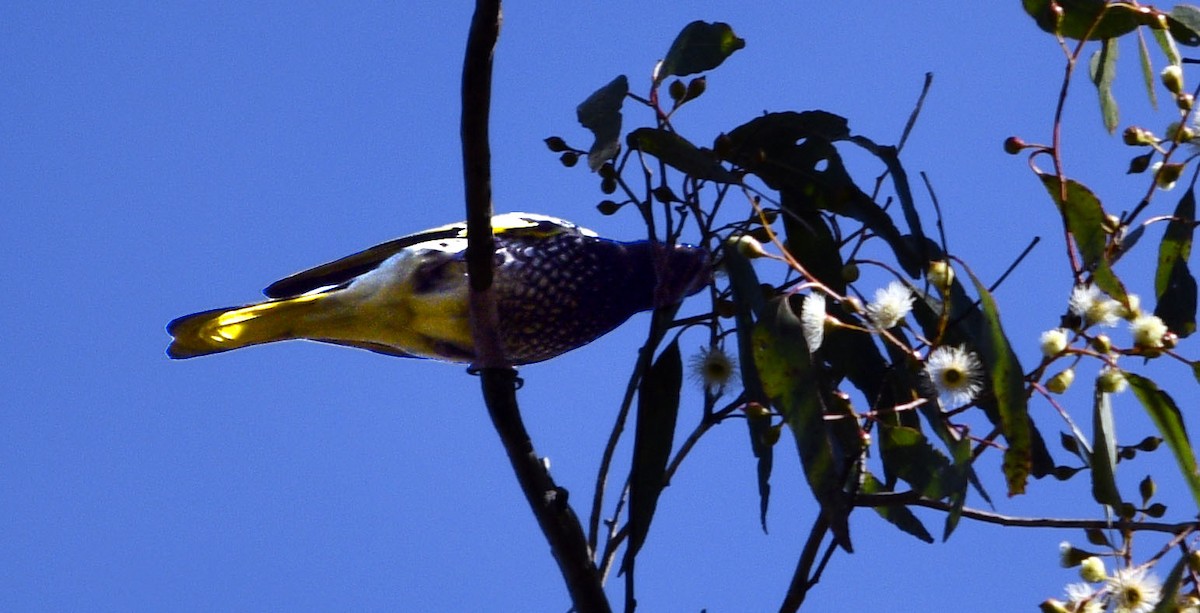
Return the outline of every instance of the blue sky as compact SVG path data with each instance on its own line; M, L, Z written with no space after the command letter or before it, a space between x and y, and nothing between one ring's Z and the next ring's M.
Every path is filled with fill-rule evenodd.
M6 332L0 438L0 610L421 610L562 611L568 607L557 569L518 489L482 405L477 382L459 366L402 360L312 343L287 343L183 362L166 359L164 323L187 312L253 301L270 281L390 238L463 218L457 92L469 3L254 3L15 3L0 8L0 239L7 261L0 324ZM1038 31L1015 2L836 3L510 3L497 54L492 128L496 208L558 215L620 239L641 236L633 216L600 217L598 181L581 168L565 170L541 142L552 134L582 146L591 139L575 121L575 104L618 74L630 74L633 91L645 94L651 69L681 27L693 19L729 22L748 45L708 78L708 92L677 119L677 127L700 144L766 110L824 109L849 117L854 130L884 143L897 140L927 70L936 74L932 92L902 158L911 172L928 171L943 206L951 247L985 279L997 277L1034 235L1044 241L997 295L1007 327L1025 363L1036 361L1036 334L1056 324L1070 288L1050 199L1022 161L1001 152L1005 136L1047 141L1063 59L1054 40ZM796 467L777 459L769 535L759 530L752 458L741 423L733 422L706 437L666 491L638 565L641 611L744 611L777 608L816 509ZM812 596L814 610L870 610L1003 611L1032 607L1076 578L1056 565L1057 543L1079 532L1022 531L965 523L947 544L922 545L864 510L851 519L857 554L836 556ZM521 404L534 441L585 516L597 464L647 319L642 316L585 349L522 371ZM1123 177L1130 151L1101 130L1093 92L1079 86L1067 105L1068 173L1095 187L1110 210L1130 209L1145 188L1145 177ZM1004 499L995 466L985 464L999 513L1098 517L1084 480L1033 483L1026 498ZM1179 520L1191 515L1165 449L1121 469L1127 488L1151 470L1164 476L1161 495ZM1149 117L1160 132L1170 113L1149 111L1131 47L1121 62L1117 89L1126 117ZM1150 433L1131 396L1116 403L1125 443ZM1136 291L1148 296L1152 248L1118 268ZM1195 406L1194 385L1185 370L1159 370L1182 406ZM692 389L680 418L681 429L693 426L701 405ZM1059 426L1047 406L1033 410L1051 442ZM652 118L631 109L626 126L643 125ZM1086 392L1070 398L1085 416Z

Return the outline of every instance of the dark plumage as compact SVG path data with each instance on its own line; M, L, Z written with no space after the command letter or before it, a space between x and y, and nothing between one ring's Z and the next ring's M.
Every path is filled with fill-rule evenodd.
M264 292L272 300L244 307L212 310L179 318L167 326L174 339L167 352L172 358L186 358L281 340L301 338L362 348L391 355L471 362L474 358L468 319L465 255L465 224L454 224L398 239L291 276L269 286ZM671 246L643 241L627 243L602 238L569 222L541 215L510 213L492 218L496 239L496 270L494 289L498 305L501 338L509 361L519 365L545 360L586 344L620 325L636 312L678 302L702 288L709 281L709 257L703 249L684 245Z

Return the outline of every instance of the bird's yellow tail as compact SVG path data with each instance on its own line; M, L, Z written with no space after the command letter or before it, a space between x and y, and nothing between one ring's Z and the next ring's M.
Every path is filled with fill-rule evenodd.
M275 300L238 308L215 309L181 317L170 322L166 331L174 338L167 349L168 356L175 359L182 359L222 352L252 345L302 337L304 325L320 300L328 295L317 293L281 300Z

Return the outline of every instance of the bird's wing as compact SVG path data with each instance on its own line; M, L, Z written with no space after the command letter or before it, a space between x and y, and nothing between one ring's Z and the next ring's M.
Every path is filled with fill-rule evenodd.
M459 222L398 238L328 263L297 273L275 282L263 290L268 298L282 298L293 297L319 288L343 284L378 267L386 259L407 248L427 243L431 249L448 248L445 244L439 246L438 241L467 238L466 222ZM573 233L589 236L596 236L594 232L557 218L532 213L505 213L492 217L493 230L498 237L514 237L539 238L562 233Z
M345 283L378 267L383 261L405 249L421 243L464 237L466 230L465 224L453 224L398 238L339 259L289 276L273 283L263 290L265 295L271 298L283 298L296 296L318 288Z

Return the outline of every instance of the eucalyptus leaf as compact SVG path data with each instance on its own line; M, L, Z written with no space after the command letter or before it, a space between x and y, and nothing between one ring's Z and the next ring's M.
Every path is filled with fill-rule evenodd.
M629 522L629 540L622 568L627 570L643 545L656 509L657 502L665 483L665 472L671 453L680 400L683 367L677 339L667 346L647 371L639 386L637 419L630 479Z
M1148 413L1174 455L1184 478L1196 502L1200 506L1200 472L1190 439L1186 432L1180 410L1172 398L1152 381L1136 374L1126 373L1126 377L1132 390Z
M713 23L694 21L685 26L673 42L655 76L655 83L660 83L670 76L684 76L716 68L735 52L745 47L745 41L737 36L728 24L719 22Z
M595 140L588 153L588 165L593 172L599 169L606 162L616 157L620 150L620 138L622 123L621 107L629 89L628 80L625 75L621 75L596 91L577 107L577 118L581 125L594 133Z
M1116 508L1121 505L1122 499L1116 484L1115 475L1117 459L1116 444L1110 395L1102 392L1097 385L1093 398L1093 434L1092 451L1090 464L1092 477L1092 494L1096 502Z

